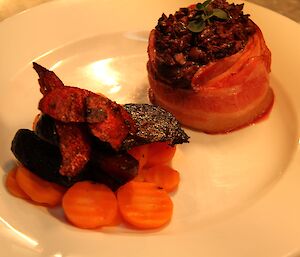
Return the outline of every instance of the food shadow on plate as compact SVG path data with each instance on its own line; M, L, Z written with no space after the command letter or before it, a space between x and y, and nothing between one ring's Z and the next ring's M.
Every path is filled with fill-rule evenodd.
M12 155L9 148L9 150L6 148L10 147L14 131L12 131L12 129L5 125L5 124L0 118L1 134L0 139L0 143L2 147L0 149L0 166L5 173L9 172L15 165L16 167L16 161L11 157Z
M16 161L11 159L12 160L9 160L5 162L1 165L1 167L5 173L6 174L15 167L17 166L17 162Z
M65 217L63 210L61 206L56 206L58 207L47 208L47 211L49 214L60 222L64 223L68 223L68 222Z

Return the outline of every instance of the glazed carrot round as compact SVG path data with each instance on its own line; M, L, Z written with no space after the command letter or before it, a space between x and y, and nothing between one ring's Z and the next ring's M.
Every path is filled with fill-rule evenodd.
M34 202L51 206L56 206L60 204L65 191L65 188L61 186L51 182L42 179L21 165L17 170L16 179L17 182L20 187Z
M109 223L104 226L120 226L118 225L122 224L123 220L118 208L117 207L117 212L113 220Z
M124 185L119 188L117 192L117 196L120 212L124 220L125 221L130 224L137 228L144 229L151 229L158 228L164 225L169 222L172 216L173 204L169 196L165 190L159 187L153 183L145 182L130 181Z
M148 145L140 145L142 146L137 146L129 150L128 149L128 153L134 157L135 159L139 161L139 170L143 168L147 162L148 156Z
M154 183L158 186L163 188L164 189L168 192L172 192L173 191L177 188L179 184L180 178L179 172L169 166L165 165L156 165L158 166L153 166L149 168L144 170L143 174L145 181Z
M68 189L63 198L62 205L66 216L69 221L74 225L78 227L83 228L91 229L113 224L116 222L118 213L118 207L116 198L114 192L110 188L103 184L96 183L89 181L81 181L83 182L78 182Z
M17 182L16 177L16 175L18 167L16 167L9 171L9 173L7 175L5 183L7 190L13 195L20 198L24 199L29 200L30 198L20 187Z
M174 146L170 146L168 143L164 142L155 142L157 143L152 143L148 145L148 153L147 151L148 156L146 164L143 166L149 167L154 166L160 164L166 163L171 161L174 156L176 151L176 147Z
M142 145L133 148L128 151L128 153L132 155L139 163L138 172L137 176L133 179L136 181L144 181L143 170L143 169L147 162L148 156L148 145Z

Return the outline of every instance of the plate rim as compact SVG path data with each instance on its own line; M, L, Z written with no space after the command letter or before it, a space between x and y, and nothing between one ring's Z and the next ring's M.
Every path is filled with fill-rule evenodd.
M300 175L295 174L300 162L300 150L298 145L295 155L290 164L289 173L284 175L280 184L275 187L272 192L267 194L264 198L259 200L258 203L251 207L247 212L240 215L233 220L229 220L219 226L226 231L234 222L238 232L242 234L242 230L245 220L245 216L250 215L258 215L260 222L265 223L266 219L262 217L261 208L266 205L270 209L266 211L269 213L275 208L269 203L275 201L271 198L280 196L281 190L288 190L288 185L287 184L291 182L291 175L294 179ZM0 32L7 28L2 28L7 26L10 28L21 25L22 21L29 19L31 15L36 15L40 16L40 13L45 13L49 7L53 12L59 8L67 8L67 6L72 6L72 3L76 3L79 7L82 4L75 0L71 1L61 0L56 0L56 1L44 3L34 7L26 11L13 16L0 22ZM46 49L50 46L56 44L56 47L60 47L63 40L65 45L72 41L71 36L73 35L69 35L59 42L54 40L51 44L41 47L27 55L22 55L16 66L18 70L30 61L38 56ZM253 9L257 9L261 12L267 12L286 23L296 24L297 26L294 25L298 32L297 34L300 39L300 28L299 24L292 20L263 7L247 2L248 8ZM298 248L296 244L287 251L282 252L282 257ZM209 231L211 237L213 237L213 233L218 233L218 228L215 227ZM82 37L84 38L95 35L94 31L90 31ZM84 3L88 4L90 3L95 4L97 0L92 0ZM4 62L0 60L0 71L4 66ZM139 26L132 25L132 30L138 30ZM9 39L7 41L16 39L16 35L14 35ZM298 119L297 126L299 128L299 112L297 114ZM300 213L300 208L295 208L294 210ZM195 249L193 245L189 245L191 249ZM295 103L296 108L300 106L299 104ZM180 249L179 253L183 253L183 249ZM77 37L74 41L80 40ZM172 1L167 1L168 5ZM291 100L295 102L296 98ZM292 232L296 234L297 230ZM197 237L196 234L191 237ZM269 221L268 225L272 225ZM204 242L208 242L202 238ZM285 206L289 206L287 203ZM221 236L220 239L224 239ZM299 135L299 129L298 130Z

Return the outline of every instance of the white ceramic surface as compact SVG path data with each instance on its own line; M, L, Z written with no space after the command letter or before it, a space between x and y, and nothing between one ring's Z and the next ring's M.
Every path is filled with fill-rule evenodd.
M268 119L238 131L225 135L210 135L186 130L191 137L190 144L179 146L172 165L181 172L181 183L178 191L172 196L175 206L172 222L163 229L155 231L137 231L122 227L106 228L95 231L81 230L70 226L65 220L60 209L50 210L32 205L9 195L2 182L0 186L0 256L86 257L101 256L145 257L149 256L262 257L275 257L300 256L300 172L299 126L300 104L300 48L300 26L291 20L247 2L245 9L261 28L272 53L272 66L271 83L276 95L274 107ZM0 172L3 183L6 173L12 165L13 156L10 152L10 141L18 128L30 128L37 109L37 104L40 97L36 75L31 63L35 61L54 70L67 85L73 85L103 93L120 103L135 102L147 102L146 52L148 32L155 24L162 12L169 13L192 2L178 0L152 1L58 0L37 7L3 21L0 25L0 87L1 91L0 98Z

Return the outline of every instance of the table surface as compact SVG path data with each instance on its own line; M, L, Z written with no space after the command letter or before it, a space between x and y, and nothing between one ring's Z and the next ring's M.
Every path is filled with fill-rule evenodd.
M300 0L246 0L265 7L266 7L292 19L299 23L300 23ZM0 0L0 21L1 21L13 15L23 11L34 6L50 1L51 0Z

